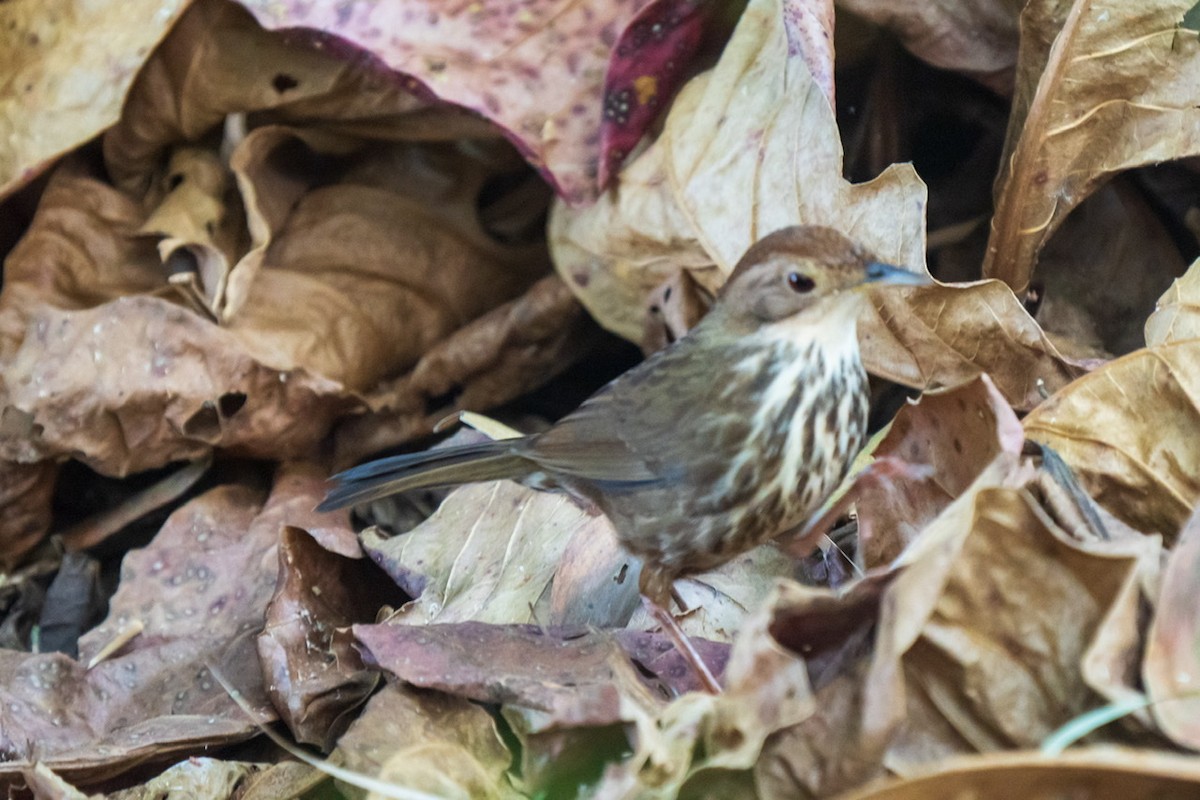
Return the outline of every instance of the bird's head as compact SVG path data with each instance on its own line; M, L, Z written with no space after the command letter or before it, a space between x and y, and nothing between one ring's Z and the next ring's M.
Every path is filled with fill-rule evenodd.
M738 327L754 327L783 321L809 309L847 305L829 301L861 296L859 289L875 284L925 285L932 282L926 275L878 262L860 246L832 228L808 225L788 227L770 234L752 245L740 259L719 294L717 305L730 323Z

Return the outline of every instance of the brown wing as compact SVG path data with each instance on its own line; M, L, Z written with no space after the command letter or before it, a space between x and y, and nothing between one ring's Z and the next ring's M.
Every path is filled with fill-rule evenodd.
M723 356L709 351L697 352L696 342L689 337L658 353L634 369L615 380L548 431L534 439L525 455L544 466L565 474L600 483L645 485L678 481L692 471L713 466L710 462L721 456L711 446L715 433L711 410L718 395L729 405L728 384L722 380ZM721 411L737 413L738 409L726 407Z

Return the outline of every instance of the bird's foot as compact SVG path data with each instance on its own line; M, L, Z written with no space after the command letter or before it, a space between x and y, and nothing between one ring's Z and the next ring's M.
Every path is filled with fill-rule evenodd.
M693 672L704 690L711 694L721 694L722 690L716 678L699 653L690 639L682 629L673 615L666 609L646 595L642 595L642 600L648 611L672 642Z

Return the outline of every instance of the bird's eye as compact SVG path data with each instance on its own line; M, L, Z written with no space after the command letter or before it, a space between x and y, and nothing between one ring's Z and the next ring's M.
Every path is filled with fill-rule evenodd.
M794 271L787 274L787 282L790 288L797 293L802 294L812 291L815 287L815 282L811 277Z

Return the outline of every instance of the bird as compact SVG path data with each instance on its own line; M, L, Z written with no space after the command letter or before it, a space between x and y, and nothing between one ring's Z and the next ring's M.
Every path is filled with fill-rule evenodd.
M928 285L928 275L877 261L868 251L834 228L807 224L779 229L751 245L735 265L706 315L686 334L616 378L544 432L522 437L381 458L338 474L319 511L357 505L402 491L512 478L536 488L564 490L594 504L609 518L623 547L642 560L639 588L647 607L710 692L720 692L716 680L668 610L675 578L715 568L752 548L805 523L840 483L865 439L869 406L868 383L858 344L857 321L871 285Z

